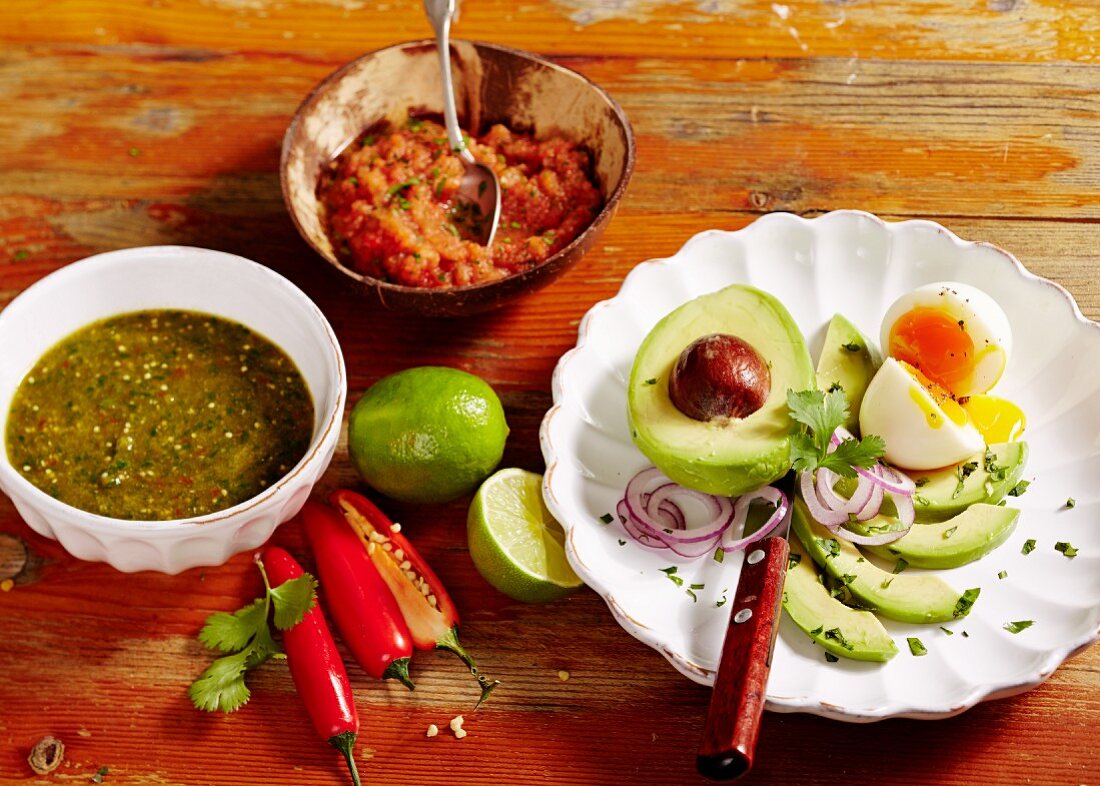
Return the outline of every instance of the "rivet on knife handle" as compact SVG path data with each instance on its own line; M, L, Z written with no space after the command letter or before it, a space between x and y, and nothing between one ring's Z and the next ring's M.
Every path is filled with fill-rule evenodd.
M768 674L781 605L783 583L786 575L789 547L785 537L770 537L750 550L744 562L735 597L732 603L730 620L716 677L697 761L697 770L706 777L715 780L732 780L746 773L751 768L765 700Z

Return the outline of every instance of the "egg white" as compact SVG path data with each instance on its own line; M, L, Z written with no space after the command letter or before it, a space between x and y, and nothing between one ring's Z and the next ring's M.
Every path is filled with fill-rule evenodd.
M941 311L960 324L973 342L976 356L973 374L955 394L959 396L968 396L986 392L992 388L1002 376L1012 350L1012 331L1007 315L993 298L978 288L958 282L938 282L919 287L899 297L887 311L881 326L881 344L885 353L889 352L889 337L894 324L906 313L916 308L928 308Z
M956 423L909 372L896 359L888 358L872 379L864 396L859 415L861 435L877 435L883 438L886 446L884 458L888 463L904 469L915 470L935 469L957 463L982 450L985 443L980 433L968 420L962 424Z

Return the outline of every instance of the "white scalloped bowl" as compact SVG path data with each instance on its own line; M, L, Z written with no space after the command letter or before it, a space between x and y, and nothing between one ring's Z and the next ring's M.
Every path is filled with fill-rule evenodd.
M294 360L311 390L315 413L312 439L304 457L281 480L250 500L206 516L170 521L127 521L96 515L62 503L33 486L10 464L5 447L0 449L0 485L31 529L56 540L70 553L83 560L106 562L124 572L151 570L174 574L193 567L219 565L238 552L256 548L268 539L276 527L296 514L334 455L347 391L344 360L336 337L320 309L298 288L274 271L239 256L200 248L164 246L127 249L101 254L73 263L43 278L14 299L0 314L0 410L6 418L19 383L46 350L79 328L105 317L138 310L171 308L205 312L242 323L277 344Z
M539 434L547 465L543 493L550 509L567 530L567 555L578 574L603 597L617 620L631 634L661 652L680 672L700 683L711 685L730 611L720 598L733 596L742 555L690 561L635 545L616 523L605 525L599 517L613 510L628 480L649 463L632 443L627 421L626 386L635 352L648 331L670 310L700 295L740 281L767 290L784 302L808 339L813 356L819 353L828 319L842 312L867 334L875 337L886 308L902 293L925 283L952 280L973 284L991 294L1007 312L1014 330L1014 351L996 392L1021 404L1030 419L1025 438L1031 447L1027 494L1009 501L1023 511L1016 532L1004 545L975 563L939 573L956 588L982 587L981 596L968 617L940 627L883 621L900 648L889 663L825 662L822 650L783 616L767 693L770 710L808 712L854 722L893 717L939 718L956 714L982 700L1018 694L1044 681L1062 661L1100 637L1100 451L1100 325L1085 319L1066 290L1029 272L1013 256L989 244L967 242L928 220L888 223L864 212L838 211L810 220L774 213L737 232L707 231L692 238L672 258L641 263L629 274L615 298L596 304L581 322L577 347L561 357L553 378L553 405ZM659 570L676 564L685 586L703 584L695 602ZM1056 541L1071 542L1080 552L1070 560L1054 549ZM1028 619L1035 625L1015 635L1004 629L1004 623ZM929 654L913 657L905 640L919 636ZM1037 548L1025 556L1020 546L1033 537Z

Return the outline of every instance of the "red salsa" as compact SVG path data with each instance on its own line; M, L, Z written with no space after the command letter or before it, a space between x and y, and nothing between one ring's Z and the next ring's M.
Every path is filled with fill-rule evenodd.
M498 124L467 144L476 158L494 169L501 184L501 214L497 236L489 248L464 237L464 205L455 199L464 169L460 158L450 149L444 128L433 121L413 118L400 127L387 123L360 136L323 172L317 189L327 228L341 262L364 274L397 284L420 287L460 287L500 279L534 267L568 244L590 224L603 204L593 179L588 151L558 135L540 140Z

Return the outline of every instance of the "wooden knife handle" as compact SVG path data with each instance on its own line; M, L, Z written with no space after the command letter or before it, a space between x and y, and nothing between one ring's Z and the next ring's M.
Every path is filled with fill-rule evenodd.
M775 636L777 631L789 551L787 539L780 537L770 537L750 548L743 563L708 711L697 761L697 770L704 776L713 780L732 780L746 773L751 768L766 696L766 688Z

